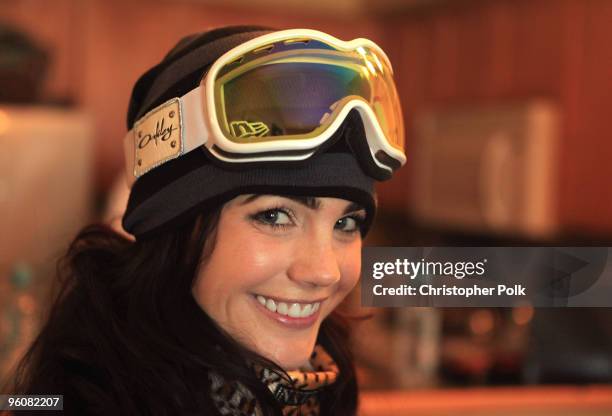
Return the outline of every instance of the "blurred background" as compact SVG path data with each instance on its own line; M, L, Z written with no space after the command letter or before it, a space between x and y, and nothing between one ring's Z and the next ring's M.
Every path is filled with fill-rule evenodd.
M117 223L125 202L122 145L128 100L134 81L184 35L230 24L263 24L281 29L300 27L319 29L342 39L368 37L383 47L393 64L405 116L408 164L391 182L378 185L380 207L376 224L364 244L381 246L482 245L609 245L612 238L612 134L608 124L612 114L612 1L606 0L235 0L0 0L0 385L37 331L46 310L56 260L80 228L94 220ZM362 389L361 415L612 415L612 309L401 308L361 310L374 316L357 325L353 340ZM360 304L357 291L347 303Z

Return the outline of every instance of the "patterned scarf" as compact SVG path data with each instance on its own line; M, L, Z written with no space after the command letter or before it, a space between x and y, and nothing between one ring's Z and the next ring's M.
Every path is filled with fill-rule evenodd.
M326 386L335 382L339 372L337 365L321 345L316 345L310 358L310 367L286 372L290 379L272 370L258 366L253 366L258 377L268 388L283 407L283 416L319 416L319 392ZM225 416L261 416L262 412L253 394L243 385L239 382L229 382L217 373L209 372L209 378L211 382L212 397L215 404L220 413Z

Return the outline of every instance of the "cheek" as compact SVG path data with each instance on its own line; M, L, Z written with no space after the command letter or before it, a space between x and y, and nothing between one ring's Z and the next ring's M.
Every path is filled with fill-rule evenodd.
M266 275L280 267L283 258L287 258L283 254L284 245L275 239L263 234L247 222L233 216L228 219L228 224L223 224L222 237L219 241L212 256L217 256L219 267L234 275L243 274L246 280L256 280L261 275Z
M233 309L232 305L243 300L244 296L254 291L258 285L265 283L282 272L284 267L283 259L287 258L278 242L262 236L246 227L224 227L221 223L217 243L211 255L201 267L195 282L193 292L194 296L202 308L214 319L221 323L230 320Z
M351 291L359 281L361 270L361 244L359 243L352 247L343 258L341 262L341 269L343 274L343 278L341 283L342 287L347 293Z
M346 297L354 288L358 284L361 270L361 246L360 243L358 248L352 248L346 251L344 255L339 258L339 264L342 275L342 278L339 283L333 300L330 304L325 316L332 312Z

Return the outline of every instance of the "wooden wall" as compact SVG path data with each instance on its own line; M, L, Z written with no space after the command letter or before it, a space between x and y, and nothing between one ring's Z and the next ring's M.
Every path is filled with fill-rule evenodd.
M385 22L386 38L384 42L396 70L407 123L408 141L413 126L411 114L427 108L495 103L541 97L556 101L561 111L563 133L557 183L559 195L558 214L565 232L612 234L612 131L608 125L612 111L612 0L467 0L462 1L448 1L441 5L390 17ZM402 196L387 185L384 196L400 204Z
M48 80L48 96L69 96L93 113L96 121L98 189L109 185L121 162L120 141L125 129L125 114L132 85L138 76L161 57L181 35L220 25L255 23L283 28L301 26L324 30L343 38L366 36L380 43L388 52L395 67L406 118L408 143L413 129L411 116L420 110L447 106L496 103L540 97L552 99L558 103L563 115L563 136L557 183L559 191L558 213L566 231L612 233L612 193L609 189L612 178L612 135L607 125L610 118L612 89L612 0L448 0L383 16L365 16L361 18L324 14L296 15L295 11L248 9L206 5L194 1L44 0L0 0L0 18L21 26L55 52L55 62ZM401 211L406 209L409 169L404 169L397 180L379 186L380 202Z

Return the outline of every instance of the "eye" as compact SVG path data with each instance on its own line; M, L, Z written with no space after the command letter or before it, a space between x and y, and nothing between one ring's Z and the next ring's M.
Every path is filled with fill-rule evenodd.
M359 215L354 215L350 216L344 217L338 220L337 224L342 231L348 234L352 234L362 230L361 229L365 220L365 216Z
M287 208L278 207L280 208L276 208L267 210L257 213L251 217L253 220L273 228L284 228L289 227L293 223L292 219L292 215L291 211Z

